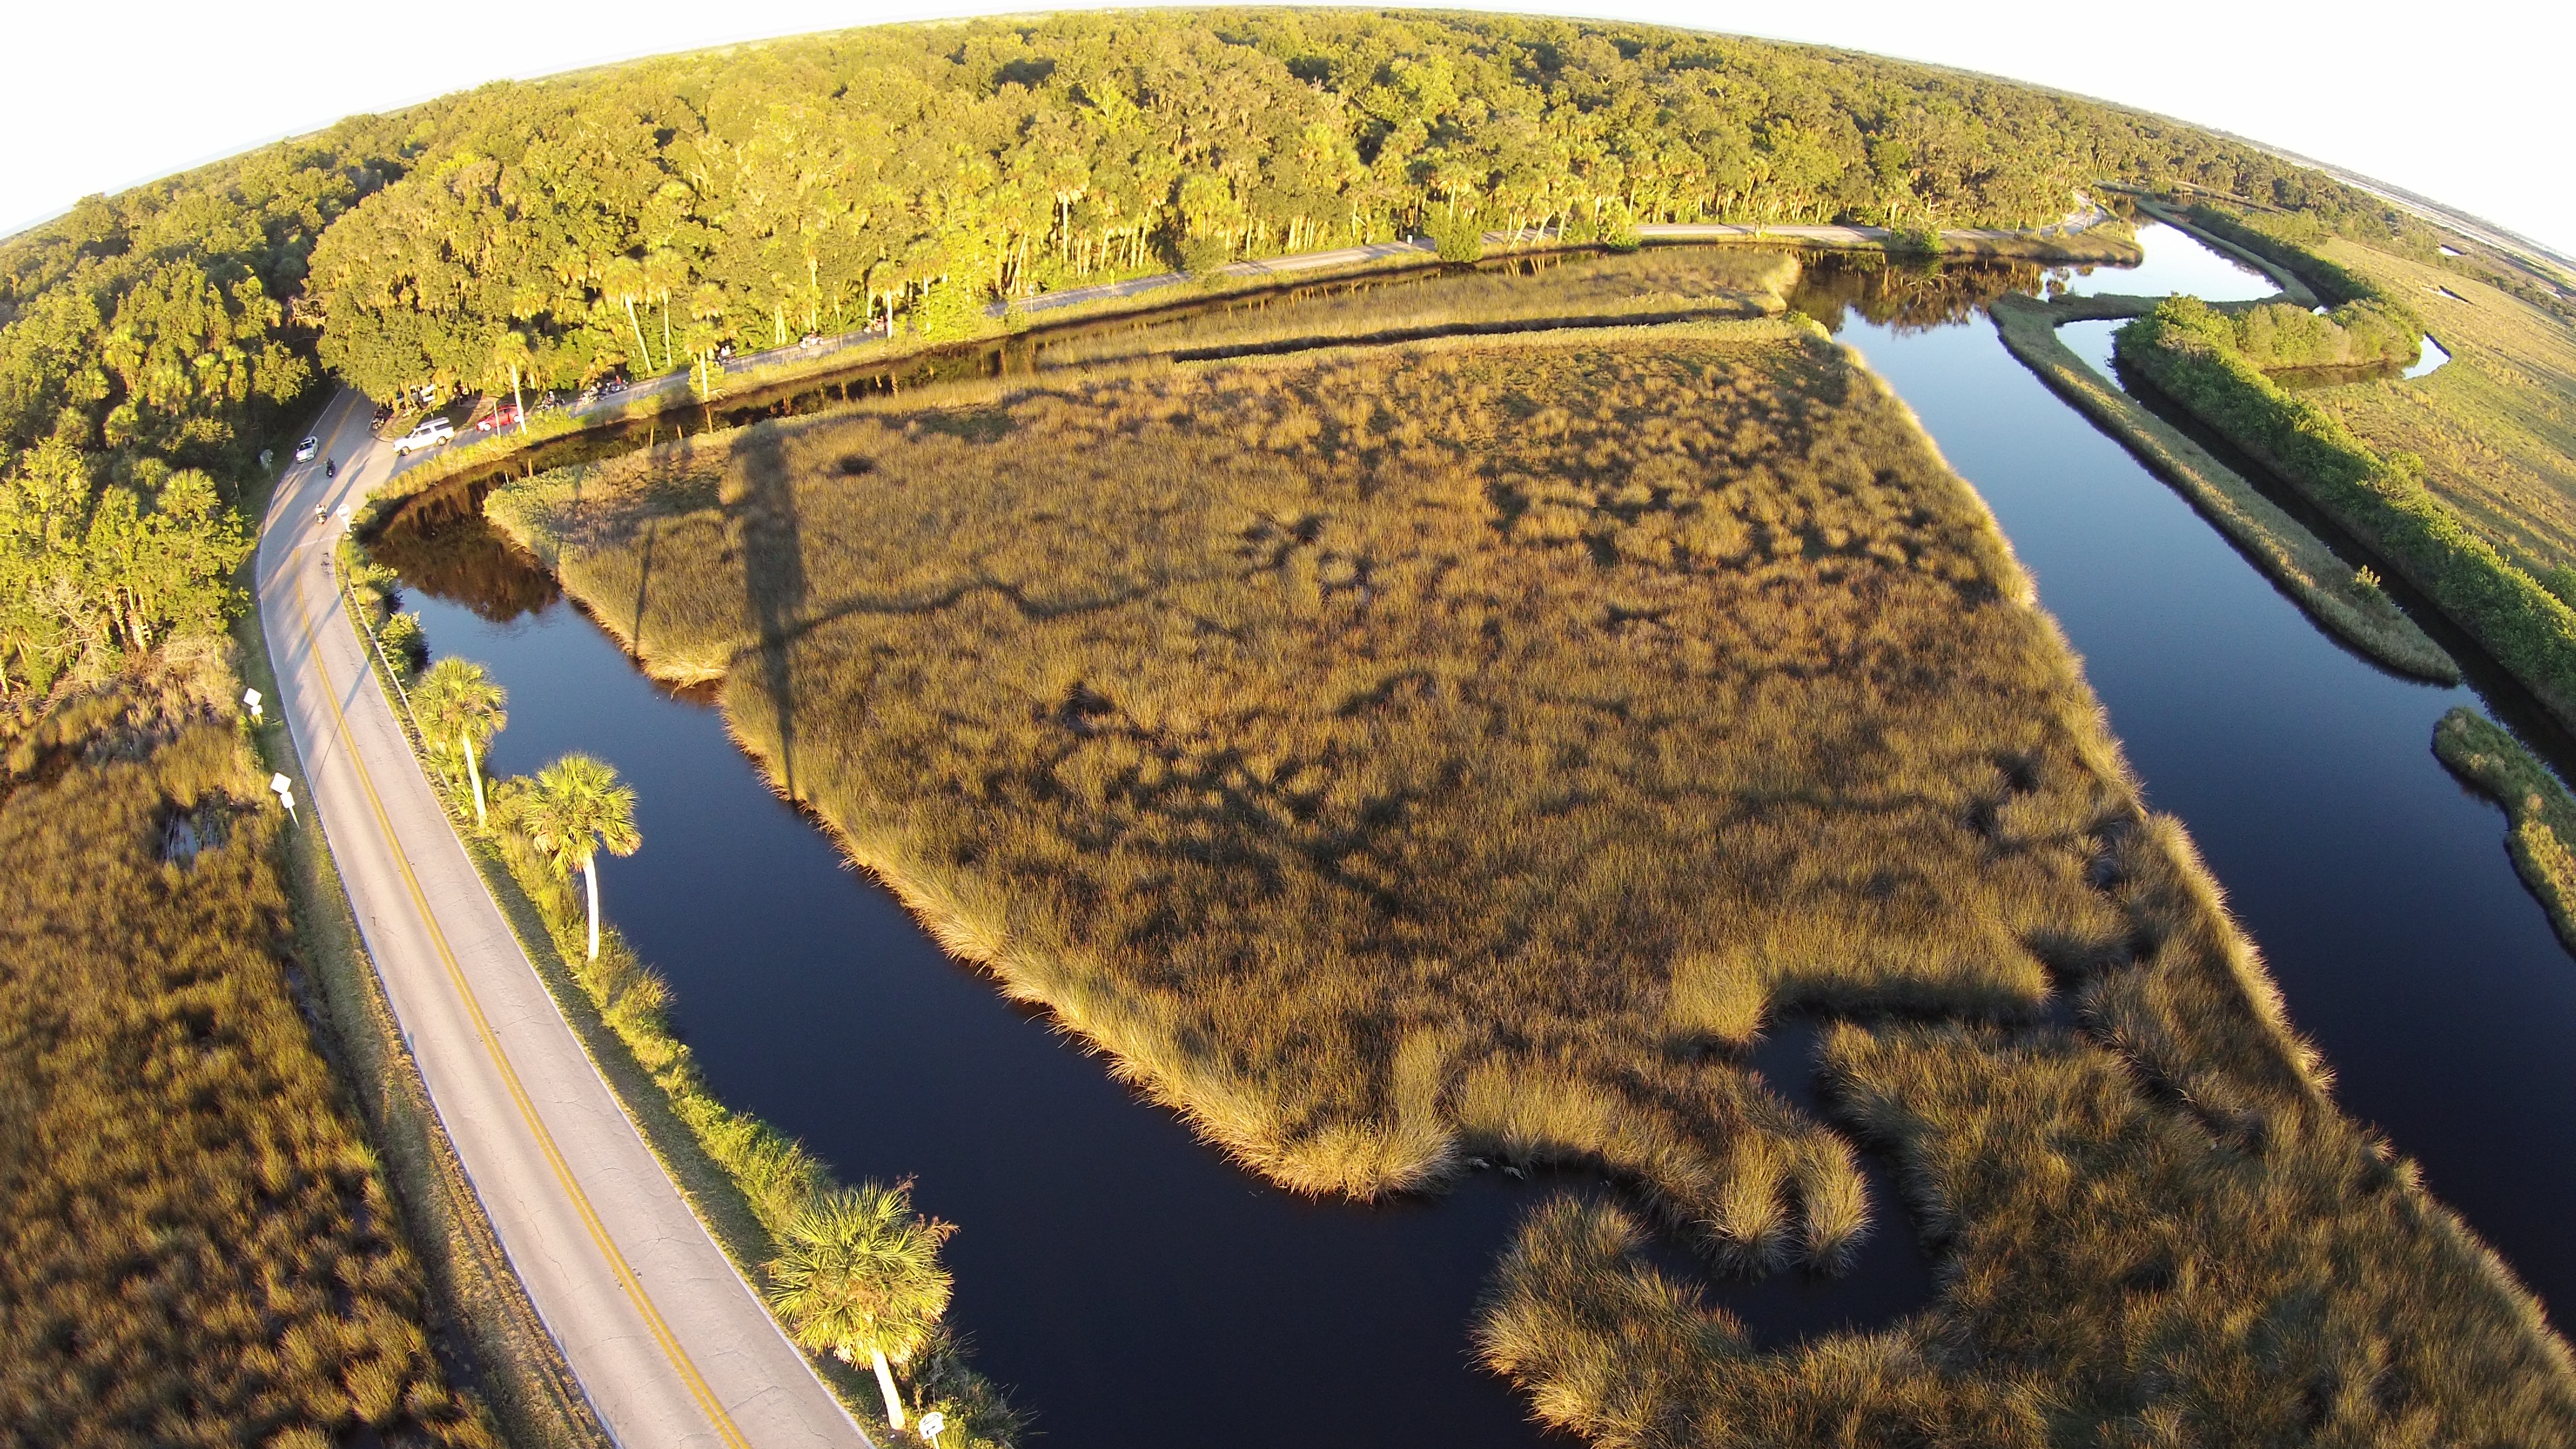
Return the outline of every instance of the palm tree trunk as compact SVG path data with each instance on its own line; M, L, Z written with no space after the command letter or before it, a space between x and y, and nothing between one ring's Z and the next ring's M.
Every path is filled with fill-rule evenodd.
M514 362L511 367L514 405L520 431L523 437L528 433L528 425L521 386L521 375L518 365ZM478 814L480 809L480 797L478 784Z
M649 350L635 313L633 296L622 299L638 346L640 360L643 370L649 373L652 367L652 361Z
M474 750L469 736L460 731L460 744L468 765L479 826L488 826L484 794Z
M905 1427L905 1415L887 1357L882 1350L872 1350L873 1367L886 1408L890 1427L899 1434Z
M584 860L582 867L587 891L588 919L587 955L590 960L595 961L599 951L599 901L595 857Z

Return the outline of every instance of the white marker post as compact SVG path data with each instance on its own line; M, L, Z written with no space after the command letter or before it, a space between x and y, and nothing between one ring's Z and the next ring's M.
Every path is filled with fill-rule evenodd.
M916 1424L919 1433L936 1449L937 1439L946 1427L945 1415L936 1409L921 1415Z
M246 688L242 697L242 701L255 724L263 719L263 697L256 688Z
M291 780L282 773L272 775L270 787L279 798L282 806L292 818L296 818Z

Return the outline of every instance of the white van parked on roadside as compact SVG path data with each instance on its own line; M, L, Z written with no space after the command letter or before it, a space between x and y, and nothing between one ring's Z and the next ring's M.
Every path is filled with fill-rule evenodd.
M445 418L433 418L423 422L395 443L394 450L398 456L414 451L444 445L453 438L454 426Z

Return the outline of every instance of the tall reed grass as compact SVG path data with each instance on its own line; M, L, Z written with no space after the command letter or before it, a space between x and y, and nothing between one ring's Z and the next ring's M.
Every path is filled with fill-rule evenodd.
M285 897L270 860L279 820L227 711L234 682L213 645L183 640L94 692L8 726L12 788L0 810L0 1440L33 1445L393 1443L484 1447L494 1442L486 1414L451 1385L432 1346L426 1290L381 1175L292 995Z
M1038 356L1042 369L1086 366L1178 352L1302 348L1369 337L1554 319L1587 319L1600 324L1650 315L1719 318L1776 314L1802 272L1796 253L1677 247L1623 255L1547 257L1525 261L1544 285L1514 270L1443 271L1356 288L1317 288L1317 294L1254 298L1222 309L1115 330L1105 327L1047 344Z
M1879 386L1828 345L1686 332L1365 352L1003 392L973 406L764 427L506 491L490 502L657 671L726 679L732 725L954 949L1110 1052L1124 1076L1189 1112L1209 1138L1291 1187L1364 1196L1440 1185L1468 1155L1591 1158L1634 1177L1715 1250L1763 1267L1797 1250L1830 1261L1862 1227L1849 1162L1732 1063L1766 1010L1797 1003L2029 1016L2050 990L2033 938L2118 936L2122 924L2081 882L2094 829L2123 799L2090 704L1991 525ZM1725 1188L1747 1132L1781 1137L1777 1233Z
M2152 1074L2097 1033L2047 1036L1962 1025L1843 1025L1831 1032L1825 1050L1836 1092L1858 1129L1888 1146L1942 1262L1942 1294L1931 1309L1877 1331L1829 1333L1788 1351L1757 1352L1736 1319L1648 1262L1640 1223L1618 1204L1563 1197L1532 1216L1499 1271L1478 1336L1485 1361L1531 1388L1539 1416L1600 1444L1622 1446L1930 1444L2002 1449L2065 1445L2566 1444L2576 1427L2566 1349L2487 1251L2417 1185L2413 1165L2326 1104L2274 1099L2260 1134L2230 1133L2141 1083ZM2094 998L2119 974L2158 974L2148 963L2096 980Z
M2436 726L2433 751L2456 775L2503 806L2509 820L2508 850L2522 879L2545 909L2561 941L2576 952L2576 803L2544 763L2503 728L2466 706L2456 706Z

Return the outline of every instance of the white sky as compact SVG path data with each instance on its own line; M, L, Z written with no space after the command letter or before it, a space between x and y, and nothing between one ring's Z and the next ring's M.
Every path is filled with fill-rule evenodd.
M2557 0L2396 7L2387 0L2180 0L2044 10L1903 0L1759 0L1540 0L1482 7L1610 17L1818 42L1985 71L2135 105L2271 143L2416 191L2576 254L2576 182L2563 149L2576 38L2576 6ZM532 77L599 62L758 37L990 10L990 0L615 0L460 7L377 0L327 5L310 0L240 4L29 0L8 23L10 46L0 61L0 236L64 210L81 194L115 190L356 113L383 110L494 79Z

